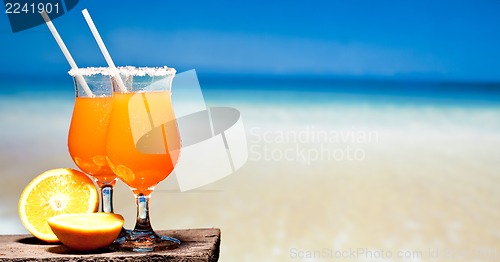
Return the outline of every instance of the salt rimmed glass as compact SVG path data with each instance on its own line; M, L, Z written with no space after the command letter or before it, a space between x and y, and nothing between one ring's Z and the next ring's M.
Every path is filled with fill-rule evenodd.
M180 139L171 99L171 87L175 69L165 67L157 68L146 68L125 67L117 69L124 86L113 78L113 100L106 142L107 143L106 152L109 165L116 175L131 188L135 196L137 211L137 218L134 230L124 239L114 245L119 249L140 252L145 252L176 248L180 245L180 241L173 238L156 234L151 225L149 215L150 197L156 185L170 175L179 157L180 145Z
M110 168L106 156L106 144L107 130L112 103L112 82L107 68L83 68L72 70L68 73L74 78L75 92L75 103L68 135L68 149L71 156L76 165L84 172L93 178L100 190L101 202L100 207L100 211L113 213L113 203L112 198L114 186L118 178Z

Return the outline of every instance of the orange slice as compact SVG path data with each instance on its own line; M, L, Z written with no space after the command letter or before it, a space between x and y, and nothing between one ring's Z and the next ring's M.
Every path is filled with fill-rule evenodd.
M26 229L36 237L47 242L57 242L58 239L46 222L49 218L59 214L76 213L87 213L96 212L98 207L99 201L98 192L91 179L83 173L79 171L67 168L60 168L47 171L38 176L29 183L22 193L18 207L20 218Z
M82 251L89 251L109 246L118 236L124 224L124 220L121 215L109 213L86 213L82 214L65 214L52 217L47 220L52 230L63 244L75 250Z

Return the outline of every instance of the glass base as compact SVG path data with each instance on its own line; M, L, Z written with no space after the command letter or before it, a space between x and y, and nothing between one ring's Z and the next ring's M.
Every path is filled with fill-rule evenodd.
M131 230L125 229L123 226L117 238L113 243L116 244L120 245L119 244L124 242L129 234L133 231Z
M166 236L162 236L157 234L153 232L145 234L146 233L137 233L133 231L127 236L119 238L112 244L112 249L123 251L144 252L149 252L165 250L175 249L179 247L181 242L177 239Z

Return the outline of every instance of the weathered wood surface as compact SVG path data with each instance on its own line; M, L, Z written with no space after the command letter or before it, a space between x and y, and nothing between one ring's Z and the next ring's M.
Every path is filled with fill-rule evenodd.
M4 235L0 236L0 261L37 261L41 260L46 261L144 261L206 262L204 261L217 261L219 256L220 238L220 229L213 228L209 229L197 229L177 230L157 231L157 233L173 237L179 239L182 243L178 249L155 252L142 253L126 252L119 252L108 249L103 249L93 253L78 253L69 249L63 245L43 243L30 235Z

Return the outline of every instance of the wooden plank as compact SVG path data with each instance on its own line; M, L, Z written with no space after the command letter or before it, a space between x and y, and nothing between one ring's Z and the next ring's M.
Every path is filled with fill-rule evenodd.
M177 230L157 231L158 234L167 235L178 239L182 242L178 249L145 253L125 252L119 252L108 249L103 249L93 253L78 253L69 249L62 245L47 244L29 235L0 235L0 261L20 261L18 262L43 260L52 262L65 261L165 261L165 260L177 262L208 262L217 261L219 256L220 242L220 229L214 228L208 229L197 229Z

